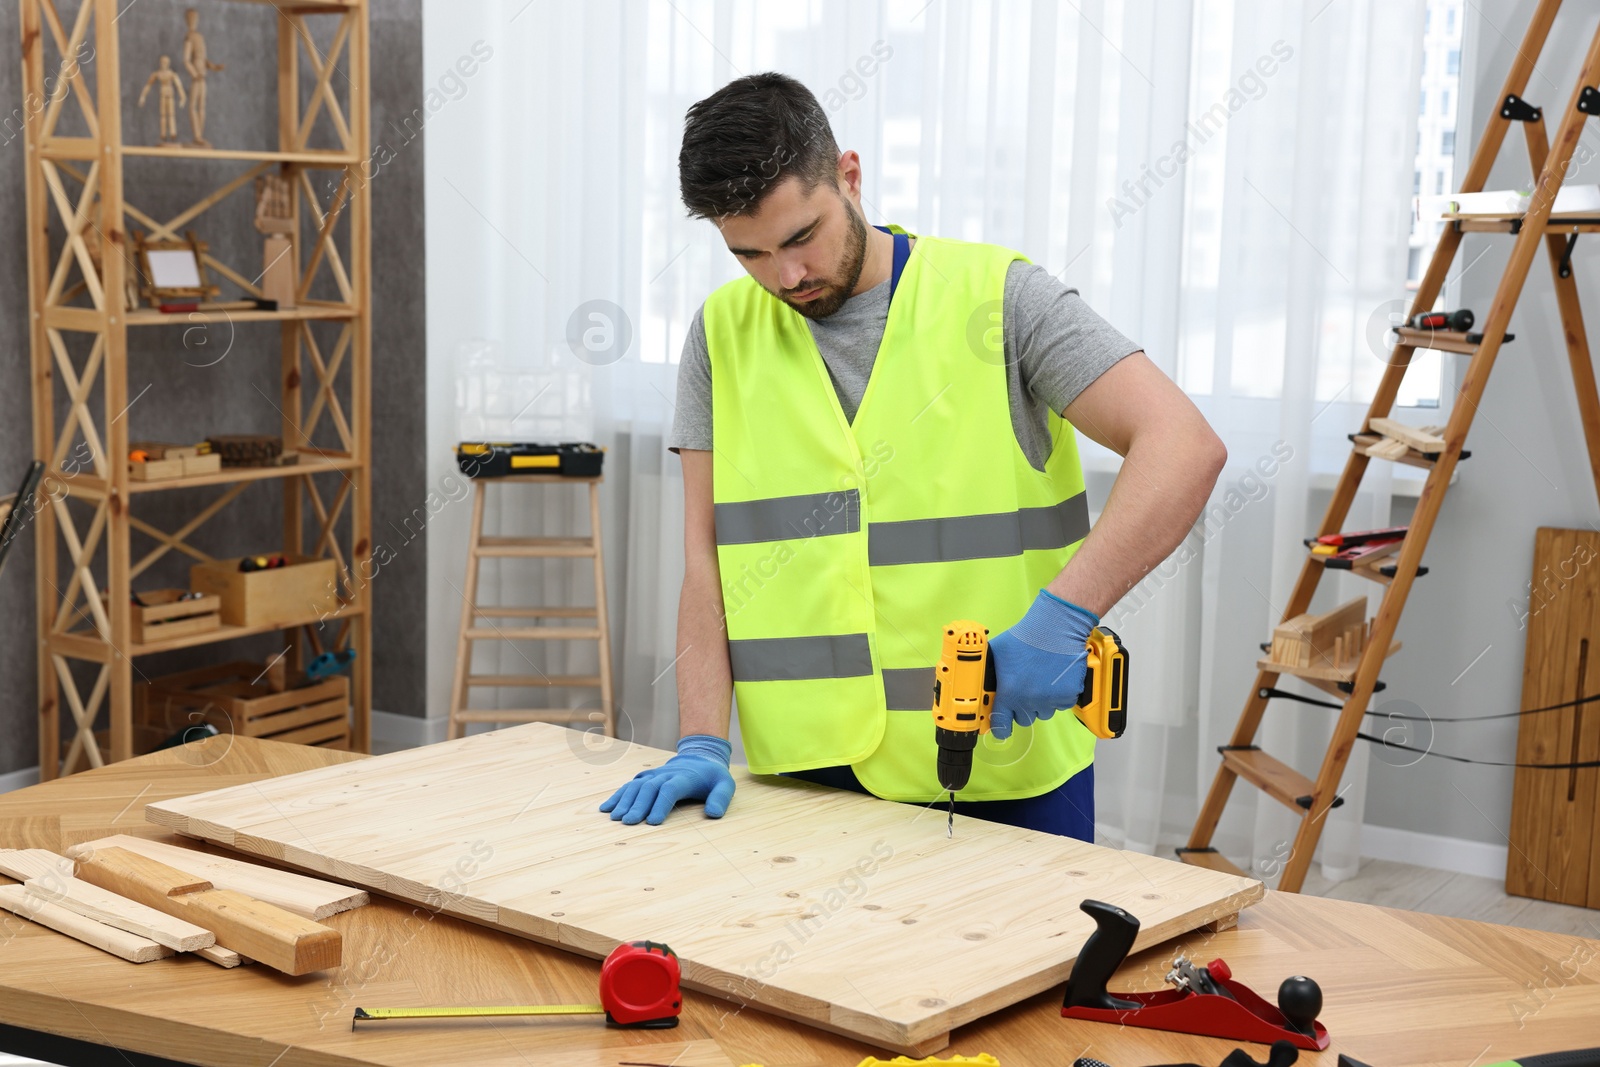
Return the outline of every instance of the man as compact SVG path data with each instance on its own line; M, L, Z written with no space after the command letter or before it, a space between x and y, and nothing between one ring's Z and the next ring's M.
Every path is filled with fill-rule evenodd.
M180 77L171 67L170 57L164 55L159 58L158 68L148 79L138 98L138 106L142 108L145 104L152 85L158 87L158 99L160 130L159 139L161 144L177 143L177 137L174 100L175 95L179 104L186 102L186 94Z
M600 807L622 822L660 824L679 800L702 800L707 817L722 817L731 802L730 695L736 697L751 772L792 775L910 803L940 800L931 709L933 673L946 621L970 617L991 628L997 687L991 741L980 745L958 811L1091 841L1093 833L1093 736L1070 711L1083 687L1085 641L1100 615L1178 545L1201 510L1225 461L1224 447L1186 396L1137 349L1047 273L1010 250L868 227L861 206L861 163L854 150L840 154L816 97L790 77L765 73L736 80L689 109L680 156L680 192L691 214L712 220L748 275L713 292L692 327L682 356L673 444L684 467L686 571L680 602L677 669L682 735L677 756L625 784ZM1090 532L1074 429L1126 457L1098 523Z
M204 136L207 99L207 79L209 72L225 70L224 65L210 61L207 55L204 37L198 30L198 10L189 9L185 12L186 32L184 43L183 61L191 79L191 89L189 107L194 145L202 147L210 147L210 143Z

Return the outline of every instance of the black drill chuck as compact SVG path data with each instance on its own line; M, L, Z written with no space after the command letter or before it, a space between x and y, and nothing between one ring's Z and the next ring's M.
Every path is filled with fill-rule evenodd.
M938 748L937 771L940 784L944 789L954 792L964 789L969 780L972 764L972 754L977 742L977 731L956 731L936 726L936 740Z

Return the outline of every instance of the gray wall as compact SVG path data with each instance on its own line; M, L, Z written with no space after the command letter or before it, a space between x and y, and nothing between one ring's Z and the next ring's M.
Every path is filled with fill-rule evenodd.
M371 177L373 220L373 521L376 532L400 520L423 500L424 324L423 140L395 132L399 120L419 104L422 90L420 0L376 0L372 17L373 141L395 148ZM130 436L188 441L219 432L277 432L278 331L273 325L222 324L201 332L174 326L134 330L129 353ZM204 5L200 10L210 52L227 69L211 77L207 135L219 147L269 147L276 143L275 9L266 5ZM31 451L22 142L13 123L0 134L0 484L11 491ZM0 773L31 766L37 759L32 532L20 541L0 577ZM422 716L424 553L402 552L373 579L375 708ZM144 0L120 21L125 141L153 143L156 131L155 97L143 111L135 107L138 90L162 53L181 57L184 1ZM240 171L235 162L127 160L125 187L127 200L158 218L169 217ZM202 549L220 555L278 547L282 492L276 481L252 486L193 539ZM259 237L251 226L252 201L247 188L192 223L220 258L240 268L259 262ZM139 660L135 678L223 658L267 658L283 647L271 636ZM135 514L173 530L214 494L196 489L141 497ZM6 111L23 103L15 43L0 66L0 97ZM172 552L137 585L186 584L188 561ZM17 4L0 5L0 41L19 41ZM135 558L152 543L135 534ZM180 136L188 137L187 118L179 116Z
M1595 528L1600 512L1588 467L1547 262L1541 250L1510 326L1517 339L1502 350L1467 442L1473 453L1447 497L1423 562L1433 570L1415 585L1399 634L1406 647L1383 671L1392 688L1373 702L1381 712L1386 699L1411 701L1432 716L1489 715L1518 709L1526 635L1511 605L1522 601L1531 574L1534 531L1541 525ZM1512 784L1511 770L1426 759L1414 766L1390 752L1372 759L1367 804L1368 823L1506 845ZM1476 42L1475 63L1463 72L1463 93L1471 86L1473 109L1458 118L1458 183L1536 5L1530 0L1484 0L1466 9L1468 40ZM1525 96L1543 108L1551 137L1570 96L1597 18L1591 6L1569 4L1559 18ZM1517 727L1515 719L1483 724L1443 724L1418 731L1415 742L1441 751L1492 760L1514 760ZM1485 318L1513 240L1510 236L1468 235L1456 269L1482 255L1461 280L1460 303ZM1593 340L1600 325L1600 243L1589 237L1579 243L1574 264ZM1513 127L1486 189L1525 187L1532 178L1521 132ZM1583 141L1585 155L1600 153L1600 135L1591 119ZM1567 181L1600 182L1600 164L1590 163ZM1466 367L1465 356L1455 358L1457 379ZM1407 521L1406 507L1394 520Z

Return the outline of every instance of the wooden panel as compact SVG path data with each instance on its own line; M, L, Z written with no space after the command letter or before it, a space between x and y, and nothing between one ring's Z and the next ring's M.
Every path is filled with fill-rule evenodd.
M1154 944L1238 911L1265 894L1258 881L959 816L953 839L946 839L943 813L795 781L739 774L740 791L728 818L707 821L691 807L661 827L622 826L596 810L616 785L671 754L547 725L527 725L256 784L147 806L145 817L162 825L597 958L622 941L646 937L669 943L685 962L685 986L898 1050L937 1051L950 1029L1062 983L1093 924L1077 907L1088 896L1126 906L1143 920L1139 946Z
M214 889L211 883L127 850L111 847L96 850L78 860L78 877L215 932L218 943L293 976L340 965L341 939L337 931L231 890Z
M1527 633L1523 675L1522 708L1542 707L1600 695L1600 565L1600 534L1588 531L1542 527L1536 532L1532 581L1525 608ZM1519 768L1515 773L1506 880L1507 893L1581 906L1600 907L1600 823L1594 814L1600 803L1600 769L1550 770ZM1600 759L1600 705L1585 704L1520 719L1516 761L1528 763L1560 763Z

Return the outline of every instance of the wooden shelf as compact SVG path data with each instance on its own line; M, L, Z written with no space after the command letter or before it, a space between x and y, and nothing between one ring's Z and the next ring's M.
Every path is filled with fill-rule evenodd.
M301 453L299 462L279 467L245 468L225 468L217 472L187 477L150 481L129 480L126 488L130 494L240 483L318 474L327 472L359 469L362 464L348 456ZM82 474L69 475L60 470L49 470L48 476L70 486L72 491L96 498L103 496L108 490L107 480L95 476Z
M249 626L223 625L213 630L152 642L130 644L127 651L130 656L140 656L211 644L244 637L279 631L326 621L341 620L363 614L364 609L356 605L348 605L324 616L312 615L297 621ZM73 657L104 662L110 656L110 645L95 632L91 630L53 634L47 640L51 652Z
M226 160L245 162L272 162L298 165L314 169L338 169L361 164L362 158L352 153L336 150L306 150L292 151L204 148L180 144L171 146L151 145L123 145L122 152L125 157L143 157L169 159ZM102 145L93 137L47 137L42 140L39 157L51 161L95 161L102 153Z
M190 326L197 323L246 322L349 319L357 315L357 309L349 305L318 302L309 302L293 309L269 311L248 309L236 310L200 310L189 312L164 312L150 307L129 312L125 321L131 326Z
M355 578L371 557L371 188L348 179L330 200L318 175L354 176L370 156L370 0L254 0L265 21L230 44L215 38L218 53L244 48L274 54L273 77L253 98L277 135L259 147L128 144L115 100L54 61L71 48L58 11L45 0L20 0L22 96L58 103L26 115L26 218L33 454L44 460L93 451L104 470L51 471L79 504L41 509L36 521L39 762L42 780L133 755L134 656L207 645L279 630L303 652L352 649L359 653L350 670L351 749L369 749L373 664L371 588ZM244 323L278 323L254 339L273 354L273 422L260 428L300 457L292 466L226 469L163 481L134 481L124 464L136 437L119 411L137 401L150 376L186 369L180 360L148 360L129 335L140 327L215 325L227 333ZM196 531L248 493L253 482L267 482L283 494L282 521L254 525L255 548L340 562L348 606L329 616L335 626L233 626L139 643L131 589L157 561L179 564L178 552L204 560L220 546L196 544ZM305 290L326 297L286 310L261 311L245 296L190 312L165 313L143 305L129 260L98 239L102 232L143 230L159 241L205 225L214 207L242 219L231 199L274 171L288 182L271 190L275 212L291 222L294 273ZM255 294L266 240L243 234L206 253L205 263L228 293ZM116 74L127 20L102 7L85 6L71 39L94 49L97 69ZM190 201L139 205L147 192L167 193L180 171L218 186ZM198 488L204 491L174 500L181 517L130 506L135 494ZM185 141L194 132L181 110L175 117ZM92 681L72 660L100 666ZM136 372L129 365L129 347L141 351ZM55 633L57 618L78 630ZM212 424L208 433L245 428Z

